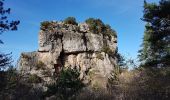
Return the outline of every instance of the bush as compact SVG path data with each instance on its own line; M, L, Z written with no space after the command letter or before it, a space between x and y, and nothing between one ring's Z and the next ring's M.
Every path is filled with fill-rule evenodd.
M36 67L36 70L43 69L41 70L45 70L45 65L42 61L38 61L35 67Z
M56 96L61 100L61 99L64 100L68 100L68 98L72 97L74 95L80 90L84 87L84 85L79 78L80 73L79 73L77 69L74 69L68 68L66 69L62 69L57 80L55 84L49 85L48 88L47 92L45 92L44 97L49 97L54 95L58 95Z
M106 31L105 29L106 32L104 33L108 36L113 36L117 37L117 34L115 30L111 29L111 26L107 24L105 26Z
M115 92L111 93L108 93L110 92L105 89L100 89L96 91L94 91L90 89L85 89L82 91L77 95L76 94L76 99L73 100L121 100L123 99L118 99L116 98L119 96L115 95Z
M6 71L0 71L0 89L1 87L0 94L1 92L1 91L8 90L15 88L17 85L17 81L19 80L19 76L16 69L12 67L11 67Z
M75 18L73 17L69 17L64 20L64 24L68 24L77 25L79 24L77 23Z
M52 30L54 28L55 24L55 22L49 21L43 21L45 22L41 22L41 26L40 29L44 31L48 30Z
M29 74L28 81L30 83L41 83L42 81L42 79L38 76L35 74L31 74L30 76Z
M103 46L102 51L103 52L107 53L108 55L112 56L113 54L112 50L108 47L110 46Z
M118 91L116 95L116 96L120 96L121 94L123 100L142 100L140 99L149 100L169 100L170 98L170 68L161 69L159 68L155 69L143 68L140 68L129 71L125 71L118 75L118 77L115 77L116 75L110 79L109 80L109 87L112 92Z
M89 70L87 74L89 77L91 82L92 78L96 75L94 74L101 72L98 70Z
M106 24L106 25L99 19L90 18L85 21L88 25L89 27L89 29L90 31L97 34L100 33L104 34L105 35L111 37L109 36L113 36L117 37L116 32L112 29L111 29L110 25Z
M97 58L103 60L104 58L102 54L101 53L97 53L96 59Z
M23 53L21 54L22 58L23 58L28 60L32 58L31 57Z
M90 18L85 21L89 26L89 30L94 33L98 34L99 33L103 33L105 28L105 26L103 22L99 19Z
M46 76L51 76L51 71L48 69L45 70L41 73Z

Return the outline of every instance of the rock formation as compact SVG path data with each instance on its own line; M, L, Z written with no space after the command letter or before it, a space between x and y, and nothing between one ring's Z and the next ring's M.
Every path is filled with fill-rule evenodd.
M117 63L117 59L115 55L115 54L117 50L117 39L115 36L111 35L109 36L102 33L94 33L89 30L89 25L85 23L81 23L77 25L67 24L63 22L51 22L45 29L41 29L39 33L39 46L38 51L34 52L24 53L21 54L18 64L20 72L25 75L30 74L35 74L40 77L41 77L44 82L48 83L53 81L52 75L57 74L58 74L60 70L64 67L68 67L75 68L79 69L81 74L80 77L84 82L85 83L94 82L95 84L95 81L104 83L103 79L104 80L107 80Z

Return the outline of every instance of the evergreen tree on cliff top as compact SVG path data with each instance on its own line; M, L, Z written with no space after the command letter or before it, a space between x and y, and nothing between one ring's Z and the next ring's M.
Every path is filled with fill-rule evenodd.
M12 21L14 20L10 21L8 20L8 16L10 13L11 9L9 8L5 9L4 6L4 0L0 0L0 34L4 33L5 32L10 31L17 30L17 27L20 22L21 21ZM0 70L4 68L10 64L11 62L11 58L10 54L4 54L0 52ZM3 43L0 39L0 44L4 44Z
M139 58L142 63L143 66L148 67L170 67L170 0L162 0L158 3L160 4L152 3L146 3L148 2L144 1L144 14L142 20L146 22L144 36L143 41L142 48L139 52Z

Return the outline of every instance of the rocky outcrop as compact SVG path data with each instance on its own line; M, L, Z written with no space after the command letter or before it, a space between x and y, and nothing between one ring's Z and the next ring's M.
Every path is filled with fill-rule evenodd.
M81 74L80 77L84 82L84 83L88 83L93 80L97 79L97 77L100 77L100 79L107 79L114 68L116 66L117 62L115 55L117 48L117 39L116 37L111 35L108 37L109 36L102 34L104 33L93 33L89 31L89 27L86 23L82 23L78 25L65 24L62 22L53 22L52 28L44 30L39 31L39 47L37 52L23 53L21 55L18 64L20 72L24 74L35 74L42 78L44 82L52 82L52 76L60 71L61 68L66 67L77 68L79 69ZM107 52L109 49L109 53Z

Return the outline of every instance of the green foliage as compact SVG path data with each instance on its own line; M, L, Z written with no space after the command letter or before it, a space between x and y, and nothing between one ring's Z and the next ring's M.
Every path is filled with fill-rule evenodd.
M106 46L104 45L101 51L106 53L111 56L113 55L113 53L109 46Z
M112 92L114 93L108 93L110 92L105 89L98 89L94 91L94 90L87 89L82 91L77 95L76 94L76 99L73 100L121 100L116 98L118 98L118 95L114 95L116 94L116 91Z
M117 37L117 35L116 31L112 29L110 25L106 24L105 27L106 31L105 29L105 34L108 36L113 36Z
M21 55L23 58L28 60L32 58L31 57L23 53Z
M41 24L40 29L44 31L48 30L52 30L55 26L56 23L52 21L43 21L45 22L41 22Z
M111 28L107 23L106 25L99 19L90 18L85 21L88 25L89 26L89 30L93 33L97 33L95 34L101 33L105 35L111 37L109 36L113 36L117 37L116 32L112 29Z
M5 9L4 6L4 1L6 0L0 0L0 9L1 7L0 12L0 33L2 33L6 31L13 30L11 31L16 30L17 30L17 26L19 25L20 21L16 21L12 20L14 21L9 21L8 18L9 13L10 15L11 9L9 8ZM0 43L3 43L1 40Z
M64 24L68 24L77 25L79 24L77 23L75 18L73 17L69 17L64 20Z
M113 87L114 85L118 85L119 83L119 77L120 73L118 67L117 67L113 70L112 71L111 75L108 79L108 84L109 88Z
M28 81L30 83L41 83L42 81L42 79L38 76L35 74L31 74L30 76L29 74Z
M122 67L120 66L126 66L126 62L125 57L120 54L121 53L116 53L116 56L118 60L118 66Z
M95 75L96 74L100 72L99 70L89 70L87 74L89 76L90 80L93 80L93 78Z
M109 80L108 89L113 92L111 93L116 93L116 96L122 96L123 94L123 100L141 100L141 98L145 100L155 100L156 97L156 100L169 100L170 94L170 83L169 85L170 79L170 68L139 68L137 69L132 70L128 71L125 71L120 74L115 75L115 70L112 75L112 76Z
M41 70L45 70L45 65L42 61L38 61L35 67L36 67L36 70L43 69Z
M104 58L102 54L100 53L96 53L96 58L103 60Z
M50 70L48 69L44 69L46 70L43 70L42 74L46 76L51 76L52 75Z
M13 99L20 100L29 100L33 99L40 100L41 94L42 93L41 90L40 90L36 88L37 89L33 88L35 89L32 88L32 84L31 84L26 80L22 76L22 75L17 72L19 71L12 67L8 68L10 69L3 71L5 70L1 71L0 72L0 100L9 100Z
M100 86L98 82L96 82L92 85L92 89L95 91L99 91L100 90Z
M99 19L90 18L85 21L89 26L89 30L94 33L98 34L99 33L103 33L105 29L105 26L103 22Z
M17 74L17 70L12 67L11 67L6 71L0 71L0 82L1 80L0 85L0 89L1 87L0 93L2 90L6 90L4 89L9 90L15 88L17 84L16 84L19 78L19 75Z
M0 53L0 71L4 69L9 67L11 64L12 60L11 53L9 54Z
M162 0L158 3L160 4L150 3L144 2L144 10L143 21L147 22L146 26L145 27L145 31L143 41L142 48L139 52L139 57L142 62L141 66L148 67L169 67L170 65L170 45L169 47L170 39L170 30L169 32L170 23L169 19L170 13L169 8L170 10L170 1L168 0Z
M4 5L4 1L6 0L0 0L0 34L2 34L4 32L9 31L13 31L18 29L18 26L20 22L21 21L15 20L10 21L8 17L8 16L11 12L11 9L9 8L5 9ZM6 68L7 69L10 65L12 61L11 56L10 54L5 54L1 52L0 53L0 72L1 70ZM3 44L3 42L4 41L0 40L0 44Z
M47 97L54 95L57 95L59 99L64 100L68 100L68 98L72 97L74 95L80 90L84 87L84 85L79 78L80 73L79 73L77 69L71 69L70 67L68 68L62 69L57 80L55 84L49 85L48 88L47 92L45 92L44 96Z

